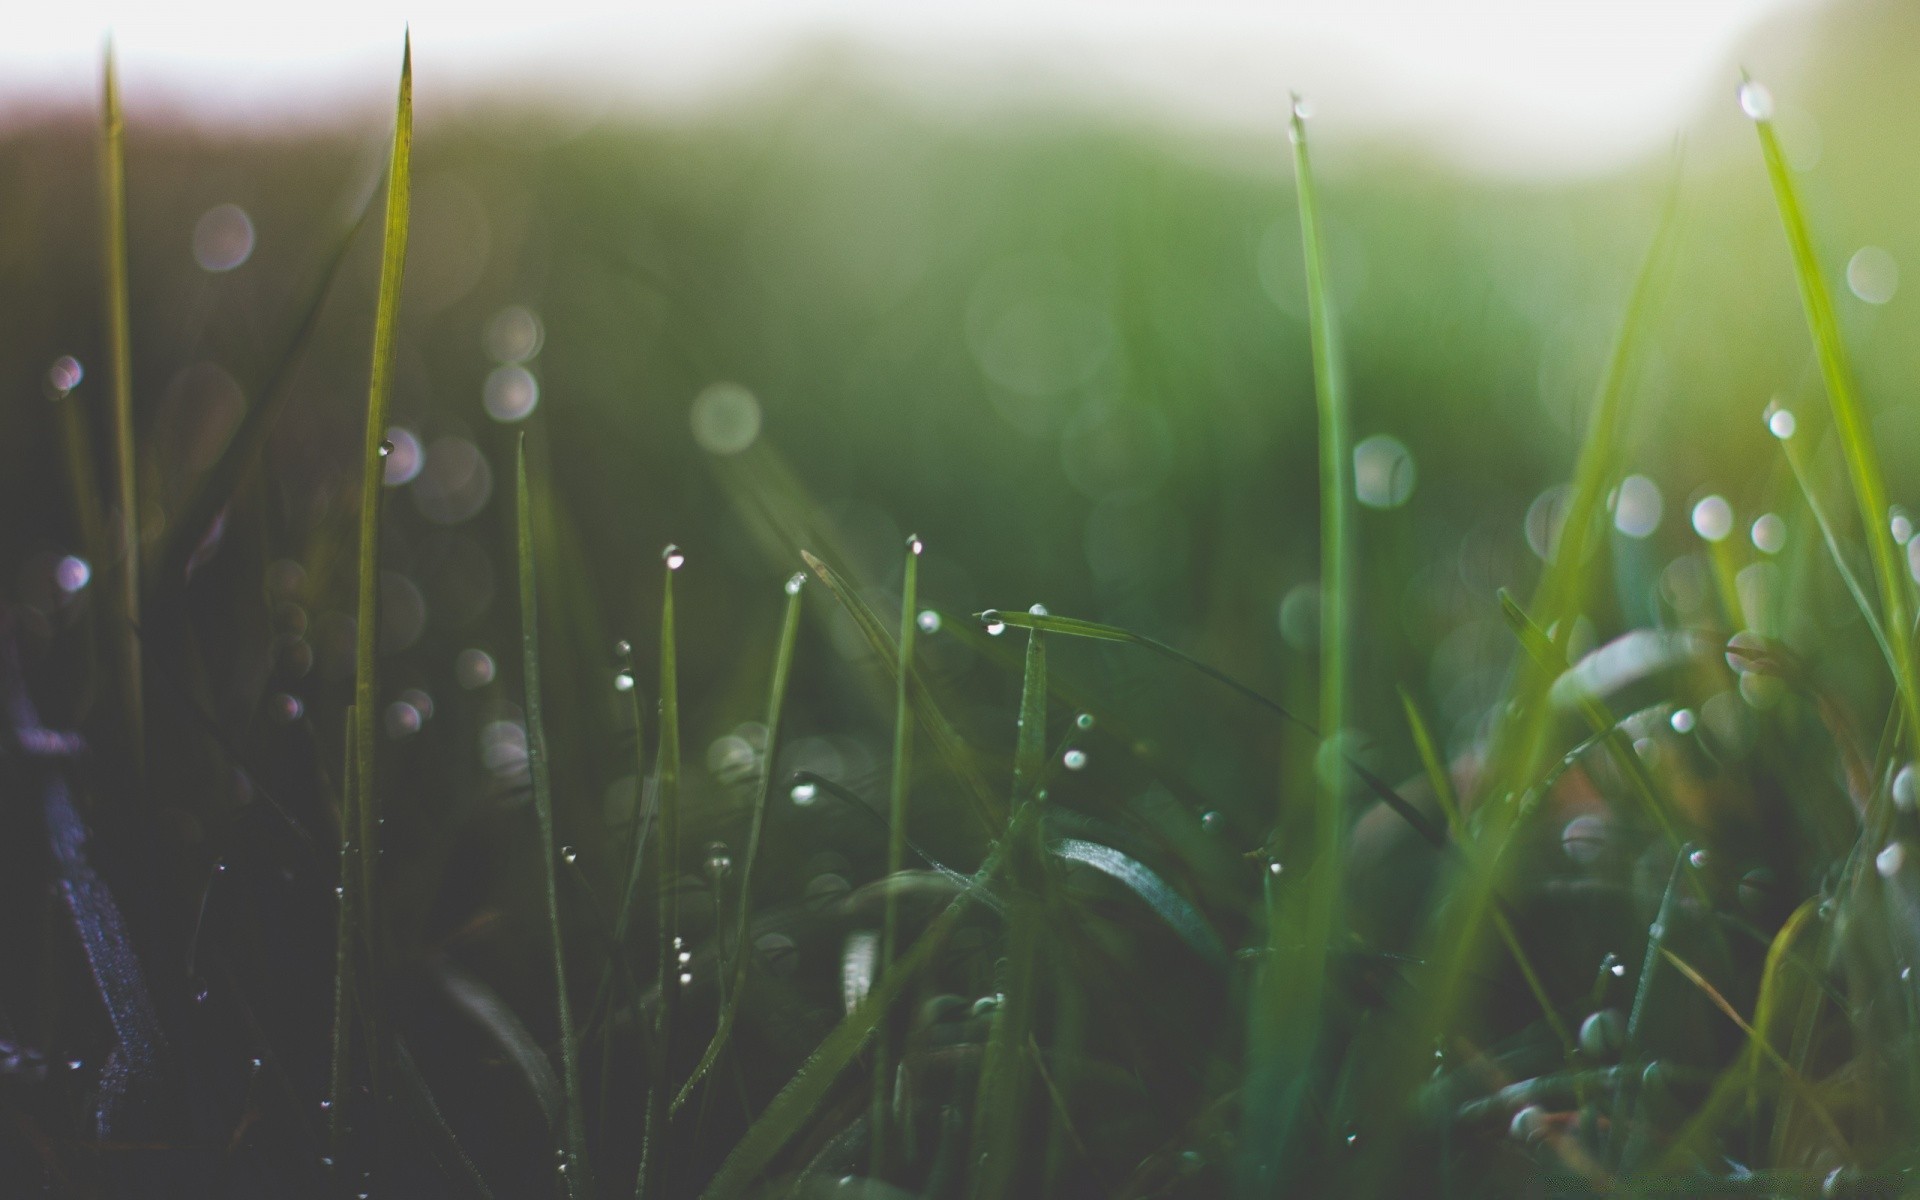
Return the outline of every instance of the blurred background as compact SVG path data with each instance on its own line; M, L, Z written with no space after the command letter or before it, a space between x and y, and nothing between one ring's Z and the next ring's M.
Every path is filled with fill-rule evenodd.
M416 183L387 471L382 683L397 886L421 944L461 946L537 1025L542 1004L528 835L510 524L513 440L528 430L536 467L560 832L609 896L638 788L610 647L631 638L642 694L652 696L662 546L684 549L680 643L692 848L713 859L737 844L766 741L758 721L782 591L803 546L843 566L891 622L904 537L925 537L923 653L968 740L1011 753L1018 648L983 637L967 613L1033 603L1154 635L1310 711L1317 640L1315 427L1297 213L1284 123L1292 90L1309 104L1353 407L1359 568L1356 718L1371 762L1390 776L1416 769L1393 689L1410 688L1456 754L1470 751L1512 659L1494 591L1532 589L1636 267L1676 186L1679 254L1656 302L1612 543L1617 589L1585 643L1711 604L1693 506L1711 493L1728 500L1745 587L1814 601L1776 606L1782 619L1845 626L1834 686L1870 690L1872 650L1807 524L1781 521L1793 486L1762 419L1771 402L1794 408L1826 480L1840 479L1812 354L1753 130L1734 99L1743 68L1764 83L1838 295L1897 501L1920 505L1920 341L1911 338L1920 11L1903 3L1096 5L899 6L851 3L662 5L615 15L564 1L485 19L454 5L415 5ZM287 350L328 250L383 170L403 24L373 4L293 17L212 0L158 8L76 5L19 14L0 54L0 381L0 589L51 646L87 617L92 573L72 464L108 478L95 108L103 31L113 27L125 80L135 396L146 552L156 558L244 416L284 376L266 451L191 562L156 582L186 599L147 651L170 835L211 858L259 791L320 829L352 678L352 543L378 237L360 229L298 359ZM1098 645L1061 645L1056 670L1102 717L1077 789L1099 805L1107 761L1147 759L1164 790L1243 850L1302 774L1267 718L1151 660ZM892 697L858 632L822 595L811 603L779 772L810 768L872 798L884 794ZM880 839L798 799L777 812L776 888L817 879L820 852L872 858ZM922 839L965 862L978 847L928 765ZM286 899L287 910L326 944L326 905ZM282 985L325 988L324 954Z

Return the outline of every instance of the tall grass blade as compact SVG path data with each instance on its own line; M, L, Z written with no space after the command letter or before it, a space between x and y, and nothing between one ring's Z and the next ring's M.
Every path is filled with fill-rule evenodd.
M592 1177L586 1153L578 1051L569 992L559 906L553 808L545 730L542 718L536 560L526 458L525 433L518 439L516 458L516 534L529 772L542 856L541 876L544 887L554 970L565 1112L559 1128L560 1171L568 1195L576 1199L592 1194Z
M114 49L110 40L106 47L103 74L103 138L102 165L105 289L112 395L114 465L119 547L118 638L125 737L137 778L145 779L145 735L142 658L139 636L141 544L132 405L132 377L125 171L124 124Z
M1046 906L1051 893L1040 822L1021 818L1038 811L1038 787L1046 762L1047 661L1044 634L1031 629L1026 652L1014 758L1013 806L1016 817L1007 834L1007 873L1010 885L1007 912L1007 952L1004 969L996 990L1004 997L993 1016L975 1101L972 1195L982 1200L1006 1194L1020 1170L1020 1153L1032 1072L1027 1049L1037 1009Z
M1920 675L1916 675L1907 598L1907 582L1893 542L1886 528L1889 511L1886 486L1868 415L1859 393L1827 281L1824 277L1790 167L1770 119L1762 117L1754 122L1789 248L1805 314L1862 521L1862 527L1879 586L1886 639L1894 661L1894 678L1904 712L1909 746L1920 747Z
M1874 639L1892 676L1897 680L1899 673L1899 662L1878 613L1859 578L1848 562L1834 526L1815 492L1807 467L1793 437L1781 438L1782 449L1803 499L1819 530L1830 558ZM1874 530L1868 529L1869 536L1873 536Z
M376 955L363 988L377 1014L381 987L379 945L380 916L375 892L379 809L376 774L377 719L381 709L376 666L379 632L379 556L384 465L383 443L395 361L395 337L409 229L412 126L411 34L404 45L386 198L381 269L377 298L363 452L357 560L353 784L359 828L349 835L358 841L361 870L356 910ZM369 1035L376 1072L390 1053L381 1026L370 1020Z
M910 705L916 631L918 567L925 546L917 534L908 537L904 564L898 646L898 667L894 673L895 691L894 740L890 781L886 875L890 880L904 868L913 729ZM892 1101L892 1083L895 1033L891 1022L885 1022L874 1058L870 1129L872 1143L871 1174L878 1177L885 1173ZM883 901L882 936L878 975L889 973L898 955L899 922L897 889L887 888Z
M723 1050L735 1021L745 984L751 949L747 942L751 915L752 875L773 790L774 769L780 723L797 636L805 575L794 575L786 587L788 597L776 649L767 708L766 735L760 792L750 825L748 840L740 875L738 913L733 938L734 976L714 1034L702 1057L671 1105L675 1111L685 1104L695 1086L707 1074Z
M679 784L680 754L674 592L674 576L686 561L677 547L669 545L663 553L664 571L660 642L658 794L655 842L657 934L655 983L659 997L649 1052L649 1089L645 1136L636 1194L653 1199L663 1196L667 1165L664 1145L671 1114L670 1054L678 1007L678 938Z

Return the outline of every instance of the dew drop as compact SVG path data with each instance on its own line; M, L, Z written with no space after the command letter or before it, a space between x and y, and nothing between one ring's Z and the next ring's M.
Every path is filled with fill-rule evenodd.
M1892 797L1896 805L1904 811L1911 812L1915 810L1917 800L1920 800L1920 777L1917 777L1915 763L1909 762L1901 767L1895 776L1892 786Z
M938 612L930 609L921 611L917 616L916 623L919 630L924 633L931 634L938 633L942 626L942 619Z
M1050 615L1048 610L1043 604L1035 603L1029 607L1028 612L1030 615L1043 617Z
M729 847L724 843L717 841L709 844L704 865L707 876L716 882L728 877L733 867L733 861Z
M632 654L632 646L629 640L621 639L614 644L613 651L615 658L622 661L629 660Z
M631 673L626 671L620 671L614 676L613 683L615 690L623 693L632 691L634 687L634 679Z
M1226 819L1219 811L1208 811L1201 817L1201 824L1203 831L1212 834L1224 833L1226 826Z
M1767 418L1767 428L1774 438L1785 441L1791 439L1797 431L1797 421L1794 413L1790 409L1779 408L1772 411Z
M687 950L680 950L677 955L677 963L683 967L691 964L692 952Z
M1914 532L1913 522L1909 514L1898 505L1891 507L1889 514L1889 530L1895 542L1904 545L1912 540Z
M53 389L63 396L79 385L84 376L84 370L81 363L72 356L62 356L54 362L48 373L48 380Z
M569 864L574 864L577 860L577 851L575 847L568 845L561 848L561 856L564 861Z
M662 550L662 558L669 571L678 571L685 564L685 555L677 545L670 544Z
M1696 716L1690 708L1682 708L1675 711L1670 718L1670 725L1674 732L1683 735L1690 733L1696 727Z
M689 972L682 972L679 977L679 981L682 986L690 986L693 981L693 975Z
M788 578L784 586L785 593L790 596L798 595L802 590L806 581L806 575L802 572L797 572Z
M1899 874L1904 865L1906 853L1903 843L1897 841L1888 843L1876 856L1875 861L1876 869L1882 877L1891 878Z
M795 805L803 807L810 806L816 801L818 792L817 785L809 781L794 784L790 792L790 797Z
M1005 622L997 620L989 620L985 625L985 632L990 636L998 637L1004 634L1007 627Z
M393 453L394 447L394 443L390 440L383 439L378 446L378 454L380 458L384 459L388 457Z
M84 589L91 580L91 567L86 559L73 555L67 555L56 563L53 574L55 583L64 594L73 595Z
M333 1104L332 1099L321 1099L319 1104L322 1111L327 1111L331 1109ZM326 1162L331 1160L322 1160Z
M1084 731L1094 729L1096 722L1096 718L1090 713L1083 712L1076 717L1075 723L1076 727Z
M1574 862L1584 866L1600 861L1608 848L1609 828L1604 818L1590 813L1572 818L1563 828L1561 841L1563 852Z
M1766 513L1756 519L1751 528L1750 535L1754 546L1762 552L1770 555L1776 554L1784 547L1787 533L1785 521L1775 513Z
M1625 963L1615 961L1609 969L1611 974L1617 978L1624 978L1627 970Z
M1709 495L1696 504L1692 513L1692 523L1699 536L1710 542L1723 541L1731 532L1733 523L1733 512L1730 504L1721 496Z
M1270 875L1277 877L1284 873L1284 865L1277 860L1269 862L1267 870Z
M1082 750L1076 748L1065 751L1062 761L1066 769L1073 771L1083 770L1089 762L1088 755Z
M1706 868L1710 860L1709 852L1704 849L1695 849L1688 856L1688 862L1694 869L1702 869Z
M1754 121L1765 121L1772 118L1774 111L1774 101L1770 92L1764 85L1749 80L1742 83L1737 94L1739 105L1745 115Z
M907 538L906 547L913 556L921 556L924 552L924 541L916 534L912 534Z

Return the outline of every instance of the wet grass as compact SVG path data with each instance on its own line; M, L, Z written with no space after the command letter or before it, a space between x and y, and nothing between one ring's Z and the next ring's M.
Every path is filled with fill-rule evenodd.
M450 318L427 306L443 262L413 271L411 49L404 60L376 264L352 257L365 204L334 223L230 439L174 491L158 574L140 590L137 534L108 604L186 703L150 714L164 737L97 740L102 780L138 779L141 746L153 749L154 812L96 784L116 890L154 898L137 936L170 944L169 873L199 881L184 981L145 958L179 1064L133 1088L116 1073L133 1035L105 1019L127 978L29 955L36 1007L0 987L0 1110L0 1170L99 1195L135 1180L189 1194L295 1194L979 1197L1604 1194L1895 1195L1920 1163L1920 863L1910 857L1919 726L1910 580L1890 526L1891 469L1796 175L1763 111L1756 124L1833 429L1788 397L1769 410L1761 492L1795 532L1783 553L1737 538L1641 540L1619 521L1623 480L1647 467L1642 429L1687 226L1675 181L1649 222L1590 390L1533 563L1458 592L1467 615L1419 632L1422 599L1475 568L1468 546L1414 546L1421 512L1366 509L1353 435L1378 419L1345 323L1343 218L1365 197L1316 181L1303 111L1293 114L1291 183L1262 226L1285 229L1301 318L1259 310L1298 378L1258 397L1302 447L1259 446L1300 473L1287 510L1248 518L1245 479L1207 478L1198 527L1232 533L1181 560L1164 595L1131 583L1071 612L1002 593L1076 592L1053 562L964 568L1020 553L1006 528L969 543L985 512L1052 529L1030 433L1001 432L986 466L937 476L949 445L910 449L927 537L902 538L874 507L816 499L845 473L902 473L884 454L783 453L778 424L727 425L738 399L695 400L692 431L710 458L650 490L702 554L640 552L668 518L600 502L576 437L664 473L659 413L605 409L583 436L557 398L592 390L580 351L537 361L549 398L521 432L424 418L406 347ZM263 468L336 293L372 346L348 504L309 522ZM106 117L112 504L136 512L130 324L121 120L109 67ZM12 700L45 675L13 666L87 659L25 601L0 629L9 772L64 780L73 749ZM980 316L982 284L959 319L993 382L1038 407L1052 358L1014 359L1037 327L1077 345L1072 304L1013 306L1006 329ZM1206 365L1193 349L1147 355L1162 290L1125 281L1160 241L1104 246L1128 387ZM397 636L422 578L462 554L497 558L513 586L439 642ZM502 503L441 521L424 490L397 506L408 422L433 431L427 461L500 462ZM1129 493L1157 449L1208 424L1170 404L1111 491L1137 534L1156 518ZM101 1141L130 1094L167 1096L184 1127ZM1467 669L1487 695L1430 685L1459 628L1500 635ZM19 861L75 887L78 842L40 839ZM1274 621L1282 561L1311 587L1312 621ZM629 314L700 288L673 277L629 283ZM275 647L252 674L232 668L215 634ZM1471 514L1519 542L1520 512L1489 500ZM56 464L92 461L85 428L68 418ZM1062 467L1090 488L1116 440ZM1242 602L1260 607L1257 634L1215 635ZM1855 495L1859 526L1834 519L1830 474ZM139 683L127 711L76 723L139 728ZM40 1047L92 1046L65 1075ZM478 646L490 636L521 648L505 670ZM489 368L527 370L539 337ZM610 640L657 622L657 643ZM76 468L63 493L104 486ZM434 589L436 613L470 597Z

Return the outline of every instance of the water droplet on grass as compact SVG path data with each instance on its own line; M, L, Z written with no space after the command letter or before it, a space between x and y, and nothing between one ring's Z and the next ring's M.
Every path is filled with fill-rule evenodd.
M1624 535L1635 538L1648 538L1657 528L1664 513L1664 501L1658 486L1648 477L1635 474L1623 479L1614 497L1613 510L1615 528Z
M1209 811L1201 816L1201 824L1203 831L1212 834L1224 833L1226 826L1226 818L1219 811Z
M1917 776L1915 763L1909 762L1901 767L1895 776L1892 786L1892 797L1896 805L1904 811L1911 812L1915 810L1917 799L1920 799L1920 776Z
M802 572L796 572L785 582L784 589L787 595L791 596L798 595L806 584L806 575Z
M575 847L568 845L562 847L560 852L562 860L569 864L574 864L577 860L577 852Z
M990 636L997 637L1003 635L1007 628L1005 622L997 620L988 620L985 625L985 632Z
M1075 721L1076 727L1084 731L1093 729L1096 723L1096 719L1093 714L1083 712L1077 716Z
M1042 617L1050 615L1048 610L1043 604L1035 603L1029 607L1028 612L1030 615Z
M1767 415L1767 428L1774 438L1785 441L1791 439L1797 431L1797 419L1791 410L1783 408L1776 408Z
M1705 869L1710 861L1710 855L1706 849L1694 849L1688 856L1688 862L1695 869Z
M1876 856L1875 861L1876 869L1882 877L1891 878L1899 874L1905 863L1906 851L1902 843L1897 841L1888 843Z
M795 805L803 807L810 806L816 801L818 793L817 785L809 781L794 784L790 792L790 798Z
M1609 840L1609 827L1604 818L1590 813L1575 817L1567 823L1562 832L1562 849L1569 859L1582 866L1590 865L1598 861L1606 852Z
M1065 751L1062 761L1066 769L1073 771L1078 771L1083 769L1087 766L1089 759L1087 754L1082 750L1076 748Z
M1733 512L1730 504L1720 495L1708 495L1695 505L1692 514L1692 523L1697 535L1710 542L1723 541L1731 532L1733 524Z
M1693 731L1696 725L1696 717L1692 710L1687 708L1676 709L1672 715L1669 722L1672 729L1678 734L1685 735Z
M634 687L634 679L631 673L626 671L617 672L613 679L613 685L616 691L623 692L630 692Z
M1756 519L1749 534L1755 547L1766 554L1777 554L1784 546L1786 538L1786 523L1778 514L1766 513Z
M1749 118L1756 121L1770 120L1774 113L1774 100L1769 90L1762 84L1749 80L1742 83L1737 92L1738 103L1743 113Z
M1871 245L1862 247L1850 258L1846 272L1848 286L1855 296L1868 304L1883 305L1893 299L1899 285L1899 267L1891 254L1883 248Z
M84 370L81 363L72 356L63 356L55 360L48 373L48 380L51 387L63 396L79 385L84 376Z
M669 571L677 571L683 567L686 560L685 556L677 545L669 544L662 550L662 559Z

